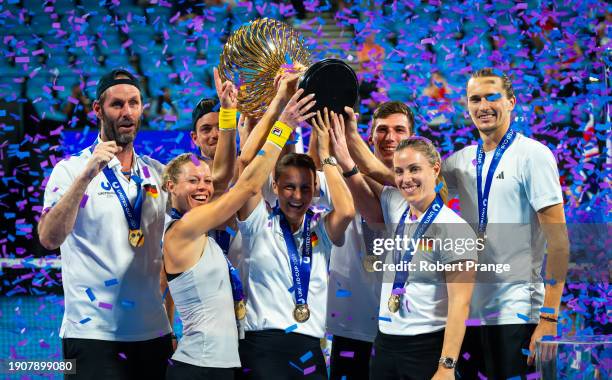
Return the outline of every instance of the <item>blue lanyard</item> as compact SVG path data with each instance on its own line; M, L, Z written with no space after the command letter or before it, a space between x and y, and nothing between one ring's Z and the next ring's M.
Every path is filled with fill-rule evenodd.
M137 189L137 196L133 206L131 205L127 196L114 172L107 165L103 170L103 172L109 182L110 186L114 191L123 209L126 219L131 230L139 230L141 223L141 217L143 201L142 189L141 185L143 181L138 175L132 175L131 178L136 183Z
M479 233L484 234L488 221L487 211L488 209L488 200L494 173L503 155L514 140L517 134L511 127L505 134L501 142L497 147L488 170L485 182L484 189L482 189L482 174L485 156L481 142L478 144L476 157L477 179L477 185L479 221Z
M102 171L118 198L129 226L130 230L140 230L141 220L142 206L144 199L142 193L142 184L143 180L137 175L132 175L131 178L135 183L137 187L137 196L134 205L131 205L127 196L114 172L106 165ZM93 154L93 150L100 140L98 138L94 144L89 147L90 152Z
M280 217L280 225L287 248L291 266L291 270L295 300L297 305L307 304L308 291L309 285L311 267L312 249L310 223L314 213L310 210L307 211L304 220L304 225L302 235L303 240L302 245L303 245L301 261L299 258L296 245L289 225L284 214L278 209Z
M419 239L421 239L427 230L439 213L443 207L443 201L438 195L427 209L422 219L413 235L411 240L401 260L409 264L414 257L413 253L417 247ZM393 289L403 288L407 282L409 273L408 271L397 271L394 278ZM402 215L395 232L395 236L404 236L405 220L409 212L410 205L408 206ZM399 250L396 250L395 255L399 257Z
M239 301L244 299L243 287L240 279L239 272L231 263L227 256L227 249L224 250L221 244L220 245L223 251L224 255L223 255L226 260L230 277L230 283L232 290L232 294L234 301ZM172 208L170 212L171 218L177 220L182 218L183 214L174 208ZM229 238L229 233L223 231L215 231L215 235L217 235L217 232L225 232ZM229 246L229 239L228 241L228 248ZM219 242L215 238L215 241Z

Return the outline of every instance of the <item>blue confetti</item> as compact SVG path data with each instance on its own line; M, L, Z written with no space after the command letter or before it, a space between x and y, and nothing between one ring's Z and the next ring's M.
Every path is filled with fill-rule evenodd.
M435 192L438 193L439 193L443 186L444 185L443 182L441 182L437 184L435 188Z
M492 102L497 100L501 98L501 94L499 93L494 93L496 94L492 94L485 97L487 101Z
M265 151L262 149L263 150L258 150L260 151L256 154L259 156L263 156L265 155Z
M543 313L551 314L555 314L556 310L553 308L546 307L542 307L541 309L540 307L540 312Z
M529 317L523 314L519 313L516 313L517 317L523 320L528 322L530 319Z
M523 355L528 356L531 354L530 350L522 348L524 349L521 350Z
M294 324L290 326L285 329L285 333L289 333L297 329L298 327L298 325L296 324Z
M380 317L379 315L378 320L380 321L391 322L391 318L387 317Z
M308 351L308 352L301 357L300 356L300 360L302 363L306 363L305 362L313 357L313 353L310 351Z
M96 298L93 292L89 287L87 290L86 288L86 293L88 296L89 297L90 301L94 301Z
M106 280L104 283L106 287L117 285L119 283L117 279L115 277L114 279Z
M92 318L86 317L88 318L85 318L80 321L79 322L79 323L84 324L92 320L90 319Z
M338 298L342 298L351 297L352 294L351 291L343 289L338 289L336 292L336 297Z
M230 237L235 237L236 235L236 231L231 228L232 227L227 226L226 228L226 232L232 236Z

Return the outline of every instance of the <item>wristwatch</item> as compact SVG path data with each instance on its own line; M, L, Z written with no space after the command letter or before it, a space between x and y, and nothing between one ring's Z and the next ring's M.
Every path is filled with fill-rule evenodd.
M359 173L359 170L356 164L351 170L342 173L342 175L346 178L350 178L350 177Z
M339 165L338 164L336 158L332 156L329 156L321 161L322 166L323 165L327 164L335 166Z
M443 366L444 368L451 369L456 367L457 361L457 360L450 357L444 357L444 356L439 359L439 364Z

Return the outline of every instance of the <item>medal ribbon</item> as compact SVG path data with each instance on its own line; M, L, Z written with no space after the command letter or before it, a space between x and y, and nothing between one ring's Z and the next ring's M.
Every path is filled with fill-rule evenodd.
M223 247L221 247L225 255L223 255L227 262L230 279L230 283L232 290L232 294L234 301L240 301L244 299L243 291L243 287L240 279L239 272L231 263L227 256L227 249L223 249ZM181 218L184 215L174 208L172 208L170 212L171 218L177 220ZM223 231L219 231L215 230L215 236L218 236L217 232L228 232ZM215 241L221 246L221 245L215 237ZM227 242L227 247L229 247L229 238Z
M103 170L103 172L116 195L122 207L129 226L130 230L139 230L141 223L141 215L143 202L142 187L141 185L143 181L138 175L132 175L131 178L136 183L137 189L137 196L133 206L131 205L127 196L113 170L106 166Z
M131 205L127 196L114 172L107 165L102 171L116 195L122 207L129 226L130 230L140 230L141 220L142 206L144 199L142 193L142 184L143 180L137 175L132 175L131 178L136 183L137 189L137 196L133 206ZM101 141L97 138L95 143L88 148L92 154L96 145Z
M305 215L302 235L303 243L301 261L298 255L298 253L289 224L284 214L279 209L280 223L284 238L287 248L291 266L291 271L293 282L293 286L296 305L300 305L307 304L308 291L311 267L312 249L310 223L314 213L309 209Z
M426 211L411 239L411 244L409 244L401 260L409 263L413 260L413 254L420 240L439 213L444 205L442 199L437 195ZM393 286L393 290L403 288L408 279L409 271L397 271L395 275ZM404 236L405 220L409 212L410 205L408 206L402 215L399 223L396 229L395 236ZM394 259L400 254L400 250L396 250Z
M478 200L479 224L478 229L480 234L484 234L488 221L487 211L488 209L488 200L494 174L495 171L503 155L514 140L517 134L511 127L505 134L501 142L497 147L488 170L485 182L484 189L482 189L482 174L485 157L484 151L482 146L482 142L479 142L477 149L476 159L477 177L477 188Z

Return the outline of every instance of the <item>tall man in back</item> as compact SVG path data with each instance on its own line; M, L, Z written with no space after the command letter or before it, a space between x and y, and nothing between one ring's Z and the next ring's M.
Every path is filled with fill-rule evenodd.
M502 274L479 272L471 306L471 318L479 320L480 326L467 328L458 370L463 379L476 379L479 371L490 379L505 379L515 376L523 377L534 370L535 342L543 336L557 335L557 319L568 263L569 249L561 189L556 161L548 147L511 129L511 115L516 103L511 81L506 75L491 69L483 69L473 73L467 84L468 110L481 139L478 145L469 146L451 155L441 166L450 194L458 194L463 218L477 227L477 231L485 243L484 250L479 253L479 264L510 264L510 271ZM545 252L547 256L544 281L541 275Z
M40 242L46 249L61 249L62 274L65 299L65 311L60 332L64 359L76 359L76 378L89 379L104 379L163 378L168 360L172 353L171 326L163 306L160 288L161 254L160 243L162 236L167 196L161 189L162 166L158 161L135 153L133 144L140 125L143 108L143 100L137 79L128 71L117 69L103 76L98 83L94 106L101 132L93 144L76 155L59 162L52 172L45 191L43 215L38 226Z

